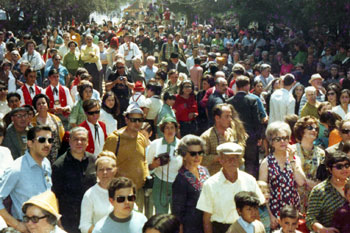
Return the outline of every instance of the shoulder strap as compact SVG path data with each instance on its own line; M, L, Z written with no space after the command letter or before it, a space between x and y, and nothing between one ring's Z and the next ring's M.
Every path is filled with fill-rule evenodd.
M117 158L117 156L119 151L120 141L120 134L116 134L118 135L118 138L116 150L115 154Z

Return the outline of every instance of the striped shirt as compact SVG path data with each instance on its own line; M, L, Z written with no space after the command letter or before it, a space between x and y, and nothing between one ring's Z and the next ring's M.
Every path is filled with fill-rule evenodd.
M306 216L306 222L309 229L312 229L312 225L317 222L321 224L325 227L331 227L333 216L337 209L344 205L346 199L332 186L330 182L330 177L328 179L322 182L313 188L310 194L309 199L309 204Z

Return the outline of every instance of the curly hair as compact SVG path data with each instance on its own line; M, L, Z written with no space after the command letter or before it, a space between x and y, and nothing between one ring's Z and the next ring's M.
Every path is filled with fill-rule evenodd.
M304 134L305 129L309 126L313 124L317 125L316 126L317 134L319 131L318 122L316 118L312 116L306 116L299 119L294 126L294 133L295 137L298 142L301 142L302 138Z

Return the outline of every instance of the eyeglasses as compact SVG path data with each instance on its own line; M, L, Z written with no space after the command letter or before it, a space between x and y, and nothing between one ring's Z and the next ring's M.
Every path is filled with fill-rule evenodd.
M345 163L347 164L337 164L332 167L335 168L338 170L342 170L344 168L348 169L350 167L350 163Z
M144 118L129 118L130 122L134 123L139 122L141 123L144 122Z
M305 129L312 131L312 130L316 130L316 132L318 128L316 127L314 127L310 125L309 125L305 127L307 128Z
M136 199L136 195L132 194L134 195L122 196L117 196L115 199L115 201L119 202L117 203L121 203L125 202L126 198L129 202L134 202Z
M272 141L281 142L282 140L285 141L289 141L289 137L287 136L283 137L278 137L272 138Z
M185 89L192 89L192 86L184 86Z
M117 69L124 69L126 67L123 66L121 67L117 67Z
M36 140L40 143L45 143L46 141L50 144L52 144L54 142L54 138L47 138L43 136L40 136L35 139Z
M43 219L49 216L47 215L45 215L41 217L35 216L30 217L28 216L23 216L23 220L25 223L29 223L27 222L32 221L34 223L38 223L40 219Z
M350 129L343 129L341 130L342 134L349 134L350 133Z
M198 156L196 155L200 156L203 156L204 155L204 151L189 151L188 153L193 157Z
M88 115L91 115L100 114L100 110L95 111L87 112Z
M331 96L335 95L335 92L331 92L327 93L327 95Z
M21 118L27 118L28 116L28 114L17 114L15 115L14 116L14 117Z
M61 59L53 59L56 61L61 61Z

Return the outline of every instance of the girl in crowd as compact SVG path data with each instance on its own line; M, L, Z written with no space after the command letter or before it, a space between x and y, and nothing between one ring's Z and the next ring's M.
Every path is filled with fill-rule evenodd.
M119 115L120 111L120 105L118 100L114 93L110 91L109 91L107 92L106 92L102 99L102 105L100 117L100 120L104 122L108 127L106 128L107 132L107 135L111 134L113 131L117 130L117 116Z

